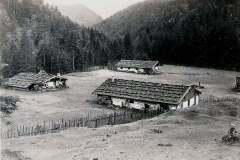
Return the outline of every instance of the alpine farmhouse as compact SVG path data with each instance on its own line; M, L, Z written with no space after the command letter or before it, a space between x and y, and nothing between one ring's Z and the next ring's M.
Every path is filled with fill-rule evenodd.
M165 84L146 82L137 81L120 79L116 79L108 79L93 92L93 94L97 95L99 101L104 102L109 102L114 106L121 107L125 107L130 109L143 110L172 110L188 108L199 104L199 96L202 93L192 86L178 85Z
M117 63L116 63L115 67L117 71L128 72L146 74L152 74L156 73L156 72L159 68L159 62L157 61L150 61L134 60L122 60Z
M6 88L10 88L18 90L33 91L54 90L52 89L56 89L65 88L67 87L66 81L68 80L66 78L62 77L59 75L51 75L42 70L38 73L20 73L11 78L8 79L4 82L3 82L2 86Z

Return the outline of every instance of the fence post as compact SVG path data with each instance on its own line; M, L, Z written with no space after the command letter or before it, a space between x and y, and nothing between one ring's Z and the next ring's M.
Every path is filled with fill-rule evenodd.
M17 126L17 133L18 137L19 135L20 131L19 133L19 128Z
M114 121L113 123L115 126L116 122L116 112L114 112Z
M31 129L31 135L33 135L33 126Z
M51 129L51 133L52 131L53 133L54 125L53 123L54 123L52 119Z
M98 121L96 117L95 124L95 128L99 127L98 126Z
M45 127L46 127L45 121L44 120L43 127L43 133L47 132L46 131Z
M110 125L111 115L109 115L108 118L108 125Z
M84 120L85 122L85 118L82 118L82 125L80 126L84 127L84 122L85 124Z
M24 137L25 131L25 126L22 126L22 134Z

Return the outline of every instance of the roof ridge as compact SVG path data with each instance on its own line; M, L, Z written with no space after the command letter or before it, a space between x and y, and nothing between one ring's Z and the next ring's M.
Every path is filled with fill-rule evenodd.
M178 104L190 89L192 86L179 85L169 84L164 84L158 83L148 82L133 80L121 79L115 78L114 81L110 78L107 79L107 80L100 85L97 89L93 91L93 94L109 96L115 97L132 99L151 102L152 103L163 103L174 104Z
M142 83L158 84L162 85L160 86L165 85L176 86L191 87L191 85L176 84L165 83L151 82L144 81L134 80L125 79L119 78L114 78L114 80L118 80L131 81ZM108 78L107 80L111 80L112 82L112 78Z

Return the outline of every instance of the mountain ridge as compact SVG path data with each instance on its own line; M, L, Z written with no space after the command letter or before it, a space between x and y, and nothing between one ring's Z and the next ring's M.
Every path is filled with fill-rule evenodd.
M94 28L102 32L108 36L121 36L126 29L124 28L132 28L134 25L135 27L135 22L143 21L147 20L147 13L150 17L153 11L151 9L158 5L171 0L148 0L146 1L140 2L132 5L124 9L105 19L101 22L95 25ZM132 22L130 21L134 22L131 24L124 24L124 22ZM120 26L121 26L120 30L116 29ZM148 8L145 7L147 6ZM145 11L147 10L148 12ZM138 16L136 15L139 14Z
M96 13L84 5L79 3L80 4L70 5L58 5L57 7L61 13L65 16L68 16L72 21L76 22L80 25L84 25L85 26L90 27L96 24L101 22L103 20L101 16L100 16Z
M171 0L167 1L155 0L151 0L138 3L127 8L98 24L93 26L99 31L105 34L110 38L115 38L125 39L127 35L128 42L132 45L128 47L131 55L130 57L136 59L145 59L158 60L163 63L185 65L190 65L202 67L211 67L216 68L240 70L239 60L240 61L240 8L240 1L236 0L180 0Z

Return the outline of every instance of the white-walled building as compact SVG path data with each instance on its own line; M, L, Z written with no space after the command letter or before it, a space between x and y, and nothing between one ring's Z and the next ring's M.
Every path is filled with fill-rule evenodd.
M165 110L171 110L188 108L199 104L199 96L202 93L192 86L177 85L154 83L129 80L117 79L108 79L93 92L95 94L98 96L99 100L104 101L109 101L113 105L119 107L124 107L132 109L143 110L156 110L160 109Z
M118 71L127 72L147 74L154 74L159 68L159 62L157 61L151 61L135 60L122 60L118 62L115 66L116 70Z

